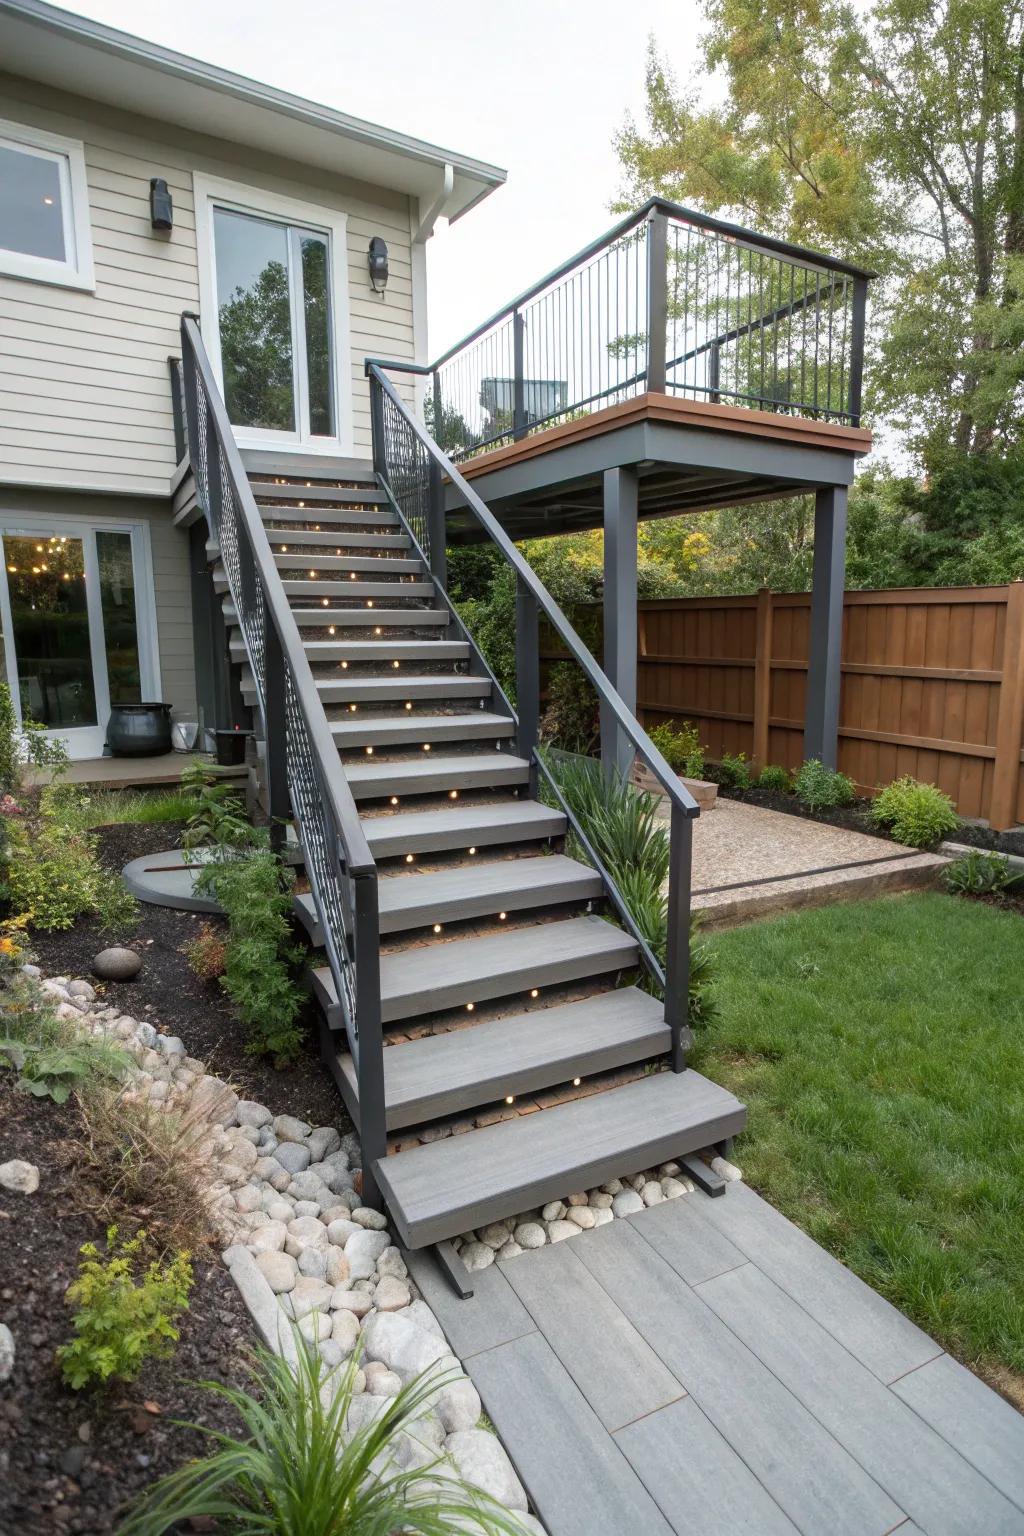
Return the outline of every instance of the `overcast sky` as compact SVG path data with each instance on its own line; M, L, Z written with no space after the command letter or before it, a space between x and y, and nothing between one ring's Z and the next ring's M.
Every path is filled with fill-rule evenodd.
M78 0L66 8L308 98L504 167L508 183L450 229L442 224L428 246L430 350L434 356L612 222L609 207L620 178L612 140L628 108L641 116L647 35L654 33L681 78L688 74L702 22L700 0L516 0L500 7L473 0L248 0L244 6L219 0Z

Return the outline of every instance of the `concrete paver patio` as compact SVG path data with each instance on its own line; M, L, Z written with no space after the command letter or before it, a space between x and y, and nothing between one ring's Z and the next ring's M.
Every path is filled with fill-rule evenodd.
M1024 1536L1024 1417L941 1350L935 1342L746 1186L734 1183L719 1200L693 1193L475 1274L476 1296L459 1302L428 1252L408 1255L412 1273L480 1391L482 1400L551 1536L890 1536Z

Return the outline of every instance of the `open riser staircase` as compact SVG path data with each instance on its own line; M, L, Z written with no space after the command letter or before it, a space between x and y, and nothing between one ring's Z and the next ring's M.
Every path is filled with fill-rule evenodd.
M536 755L521 750L516 718L428 569L411 528L371 467L336 469L314 477L252 472L250 490L331 737L376 870L383 1126L370 1135L381 1155L366 1159L404 1242L413 1247L436 1242L551 1199L729 1139L742 1127L745 1110L731 1095L694 1072L662 1071L674 1046L662 1003L644 987L640 945L616 920L601 874L566 851L567 815L539 793ZM319 948L326 939L324 910L300 867L296 911L314 947L310 978L324 1012L323 1051L353 1118L368 1141L360 1062L371 1036L356 1040L349 983L339 999L339 965ZM263 703L229 578L214 538L209 548L244 698L259 719Z

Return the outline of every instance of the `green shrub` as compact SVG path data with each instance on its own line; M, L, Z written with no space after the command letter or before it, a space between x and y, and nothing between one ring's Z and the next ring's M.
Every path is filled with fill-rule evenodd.
M680 727L666 721L650 729L648 733L652 742L674 772L693 779L700 779L704 776L705 762L704 749L700 743L698 730L694 725L684 722Z
M91 834L66 828L46 806L45 791L40 817L16 822L8 820L9 856L7 882L11 904L16 913L25 914L34 926L45 931L69 929L80 916L95 915L103 929L120 929L131 925L137 914L136 904L119 876L102 868L96 855L96 839Z
M705 770L706 777L723 787L742 792L749 788L751 783L751 769L745 754L741 752L737 754L723 753L717 762L708 764Z
M789 771L781 766L768 764L762 769L756 780L756 787L766 791L782 794L791 792L793 785L792 777Z
M252 1054L268 1053L281 1063L295 1058L303 1036L296 1023L304 996L293 976L303 952L292 943L290 926L292 875L269 848L258 843L247 849L227 850L201 867L196 890L213 896L227 915L229 930L223 958L224 973L220 981L250 1033L246 1049Z
M0 681L0 794L16 794L23 786L23 770L26 762L38 768L50 768L60 772L68 762L67 751L62 741L46 735L46 727L28 717L24 717L19 727L13 698L9 685Z
M596 692L575 663L563 660L553 666L549 675L547 703L539 726L540 740L566 752L586 754L595 746L599 735L599 708Z
M669 835L665 824L659 819L660 797L636 789L626 778L606 774L597 760L581 758L557 758L547 763L565 800L617 889L632 919L662 967L666 961L668 920L666 883L670 859ZM691 1023L711 1018L713 1007L709 991L713 958L706 945L693 942L698 918L691 917L691 959L689 983L689 1011ZM580 857L587 863L586 851L579 849Z
M826 766L817 759L807 759L793 778L793 790L803 805L812 811L849 806L853 804L856 797L854 782L847 775Z
M245 846L253 841L253 829L245 813L244 801L232 785L217 778L204 763L192 763L184 770L181 777L182 792L191 803L180 845L187 849L216 845Z
M111 1082L122 1077L133 1062L129 1054L104 1038L78 1034L73 1022L60 1019L37 983L7 968L10 957L4 946L14 943L8 935L0 943L3 952L5 985L0 1002L0 1069L14 1070L18 1077L17 1087L38 1097L48 1097L59 1103L65 1102L73 1091L98 1081ZM28 952L14 944L14 952L18 966L28 958Z
M998 853L972 849L948 865L943 874L944 882L949 890L955 893L975 895L1000 893L1015 882L1007 859Z
M908 775L897 779L880 791L870 806L870 816L876 824L887 828L895 840L907 846L919 848L933 846L958 828L960 821L950 798L935 785L917 781Z
M251 1365L251 1393L209 1382L203 1386L236 1411L245 1438L235 1438L200 1425L193 1426L212 1443L211 1454L175 1470L147 1491L119 1529L120 1536L156 1536L215 1520L217 1530L279 1536L383 1536L400 1531L416 1536L522 1536L522 1521L483 1491L457 1478L440 1457L414 1458L398 1454L407 1433L417 1440L416 1422L434 1401L438 1388L454 1381L460 1373L432 1371L408 1382L395 1397L377 1400L381 1411L357 1428L348 1424L359 1363L357 1352L342 1366L329 1368L296 1328L297 1367L260 1347Z
M146 1233L142 1229L131 1240L119 1243L117 1226L109 1227L106 1236L108 1254L104 1258L92 1242L82 1246L78 1279L68 1288L67 1299L78 1307L74 1318L75 1338L56 1351L65 1382L75 1390L112 1378L133 1381L148 1358L169 1356L179 1336L174 1320L187 1308L193 1277L188 1253L181 1252L167 1267L153 1260L140 1276L138 1268Z

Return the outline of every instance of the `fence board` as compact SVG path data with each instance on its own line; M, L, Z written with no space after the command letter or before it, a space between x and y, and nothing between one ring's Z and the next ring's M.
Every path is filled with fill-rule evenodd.
M896 590L845 594L839 765L866 792L904 772L938 784L954 797L961 815L986 819L1003 828L1024 818L1024 583L1006 587ZM651 600L640 604L641 638L638 691L645 723L684 718L697 724L711 757L742 750L758 764L768 760L794 769L801 762L809 628L810 595L764 593L743 597Z

